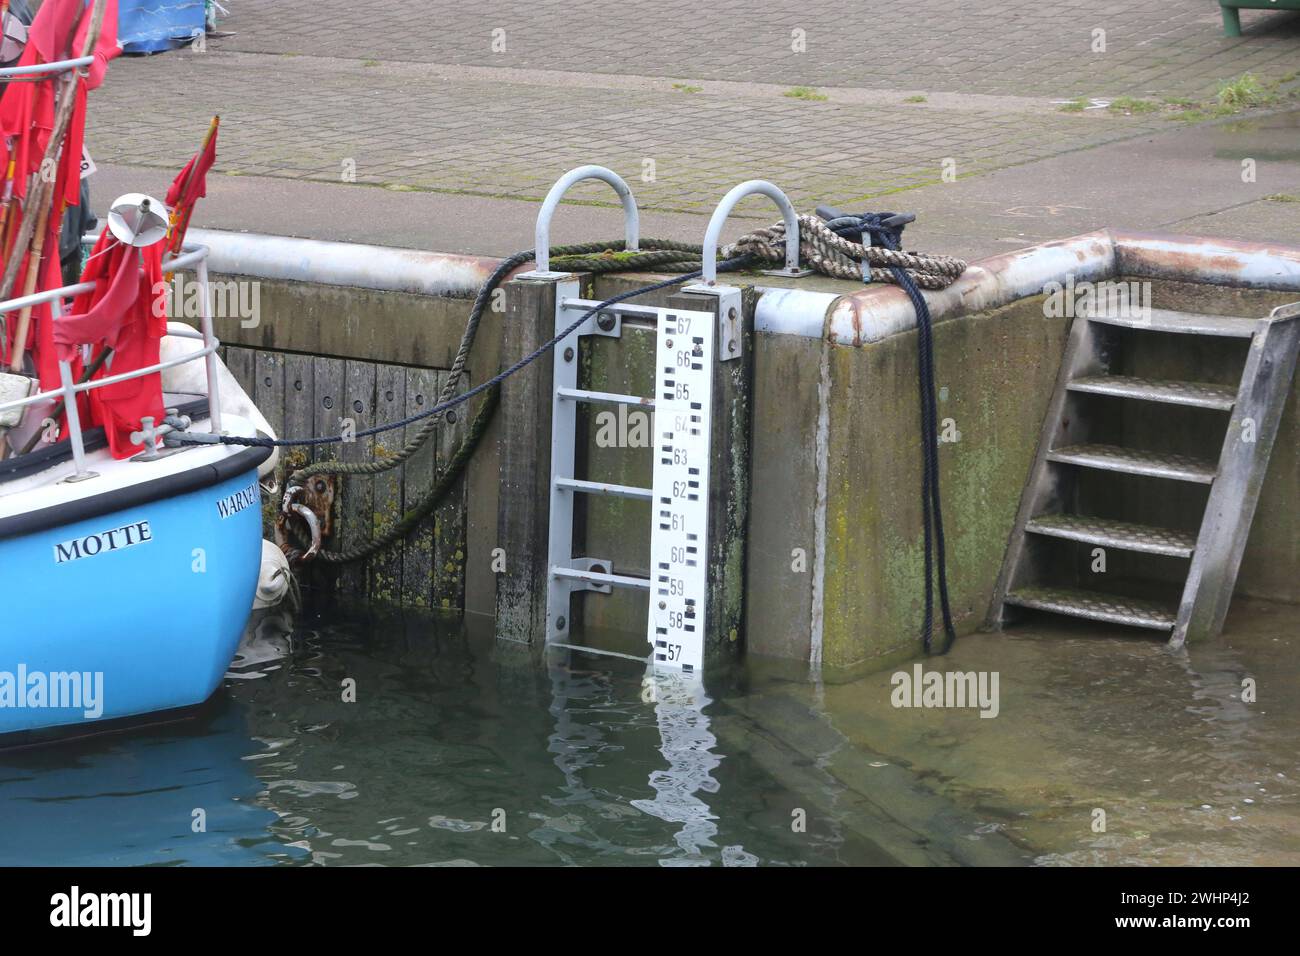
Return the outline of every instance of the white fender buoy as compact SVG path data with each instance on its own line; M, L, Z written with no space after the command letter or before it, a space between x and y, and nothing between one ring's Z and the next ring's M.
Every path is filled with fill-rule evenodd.
M261 564L253 607L234 657L226 673L227 679L249 679L266 676L267 666L287 658L292 654L295 617L300 606L299 593L287 559L281 549L271 541L263 540Z
M281 603L289 592L293 583L292 572L287 558L278 546L268 540L263 540L261 566L253 606L254 610L273 607Z

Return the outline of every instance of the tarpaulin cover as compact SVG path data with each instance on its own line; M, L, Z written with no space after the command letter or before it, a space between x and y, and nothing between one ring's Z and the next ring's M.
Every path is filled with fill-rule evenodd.
M151 53L178 47L204 32L205 20L205 0L120 0L118 31L124 50L129 53Z

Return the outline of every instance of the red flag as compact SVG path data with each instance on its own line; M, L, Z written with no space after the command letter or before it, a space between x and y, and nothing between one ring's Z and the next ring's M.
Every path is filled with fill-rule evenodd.
M77 345L102 342L116 350L127 312L133 308L140 294L139 269L134 255L129 253L130 247L119 244L104 254L106 265L101 269L88 267L82 281L89 281L92 272L105 288L80 296L71 312L56 322L52 338L58 349L58 359L71 361L75 357ZM96 253L107 247L102 235L96 246Z
M92 54L96 58L86 69L87 77L78 81L73 115L69 126L60 160L60 180L63 184L62 194L64 205L78 206L80 198L81 161L83 150L87 92L100 86L106 73L108 61L122 53L117 38L118 0L107 0L101 30ZM89 7L82 17L72 47L73 56L79 56L85 44L90 25L91 11Z
M35 17L29 30L28 47L37 49L42 61L47 63L66 58L78 58L84 48L92 17L92 0L45 0ZM121 53L117 38L118 0L106 0L100 33L91 55L96 56L96 62L87 67L89 88L94 89L101 84L108 61ZM76 27L75 37L69 37L75 23Z
M55 84L48 82L9 83L0 99L0 133L5 138L0 140L0 160L7 171L11 160L13 164L13 195L21 199L25 197L30 176L38 170L54 125L55 113ZM35 46L30 41L18 63L22 66L34 65L42 62Z
M33 50L40 55L41 61L47 63L66 58L73 30L85 5L83 0L45 0L35 16L29 29L27 50ZM75 50L72 55L76 56L80 50Z
M27 256L27 250L9 248L18 233L24 216L41 214L38 210L28 208L28 187L42 163L55 123L57 96L63 85L58 75L49 74L39 81L7 84L0 102L0 167L7 178L8 197L5 235L0 237L7 256ZM108 61L121 52L117 42L117 0L106 0L100 32L92 55L96 58L84 77L77 73L72 112L55 171L47 233L43 238L41 274L37 278L37 288L52 288L62 284L58 266L58 239L64 207L80 203L80 173L87 91L101 83ZM94 10L81 0L46 0L33 20L19 65L30 66L78 56L84 48ZM20 344L25 352L34 340L36 363L44 388L59 384L48 305L33 308L33 330L22 344L15 341L17 329L10 329L10 341L0 342L0 349L7 359ZM25 289L30 263L23 262L15 288Z
M215 165L218 121L214 118L212 129L203 146L189 161L173 181L165 197L166 206L175 211L193 205L197 200L206 196L206 173Z
M107 0L105 7L100 33L91 54L96 60L86 68L88 76L84 85L87 90L97 89L102 83L107 70L108 62L122 53L117 34L118 22L118 0ZM79 56L84 47L90 24L91 17L89 7L86 14L82 19L72 48L75 56ZM88 5L93 0L87 0Z
M206 175L213 165L216 157L216 144L220 121L219 116L214 116L199 152L194 155L173 181L164 200L169 209L169 231L166 243L167 251L174 255L180 255L194 208L198 199L206 196ZM170 281L170 272L165 278Z
M52 332L51 306L47 303L33 307L31 324L23 347L32 357L42 390L58 389L61 384ZM38 289L52 289L62 285L61 268L58 255L46 253L43 257L37 283ZM8 323L7 335L8 341L0 343L4 361L8 362L14 350L18 347L16 321ZM59 224L51 220L47 226L45 250L57 250ZM21 267L15 285L19 289L24 288L27 270L33 266L29 258ZM74 376L80 372L80 360L75 356L72 364ZM9 313L13 318L17 313Z

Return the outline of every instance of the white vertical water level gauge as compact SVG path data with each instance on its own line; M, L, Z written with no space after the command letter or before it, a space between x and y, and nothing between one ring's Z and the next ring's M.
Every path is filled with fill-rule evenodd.
M698 674L703 668L708 550L708 507L714 331L714 319L709 313L662 311L659 317L656 356L655 419L651 548L651 587L647 632L655 664Z

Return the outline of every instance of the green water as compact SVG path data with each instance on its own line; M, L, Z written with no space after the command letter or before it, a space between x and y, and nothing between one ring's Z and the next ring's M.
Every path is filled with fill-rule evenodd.
M709 702L702 711L644 702L639 665L584 656L569 663L560 653L544 668L520 654L502 654L489 635L471 638L456 624L415 617L360 617L299 625L292 658L256 677L229 680L208 714L191 723L71 745L0 755L0 864L645 865L776 865L888 863L891 858L870 840L844 830L832 815L815 814L798 828L791 814L808 801L779 785L740 749L717 741L709 722L726 704ZM355 702L344 701L344 681L355 681Z
M1219 641L1175 653L1149 637L1093 627L1032 624L1005 634L962 637L948 657L922 662L925 669L999 674L998 716L983 719L976 709L897 708L892 695L894 669L866 676L813 679L800 665L753 660L691 701L644 682L642 665L556 650L540 660L451 619L336 611L297 624L291 657L231 679L200 719L76 744L0 754L0 864L411 865L1005 865L1300 864L1300 608L1238 600Z

